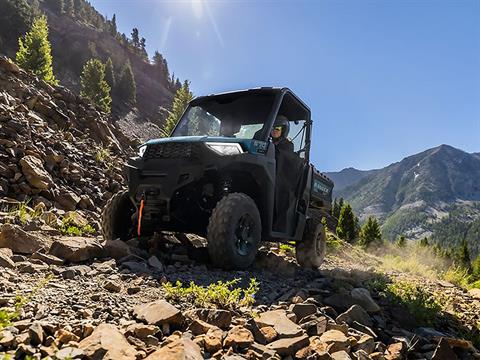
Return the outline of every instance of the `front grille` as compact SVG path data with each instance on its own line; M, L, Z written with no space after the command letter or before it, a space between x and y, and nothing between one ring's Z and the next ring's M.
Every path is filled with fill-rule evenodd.
M143 158L147 160L152 159L183 159L198 158L198 144L186 143L177 143L173 142L171 143L164 143L154 144L148 145Z

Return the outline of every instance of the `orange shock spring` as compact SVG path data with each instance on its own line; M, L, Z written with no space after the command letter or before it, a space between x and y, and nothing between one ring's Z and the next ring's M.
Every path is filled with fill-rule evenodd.
M139 215L138 220L137 230L137 234L140 238L141 232L141 224L142 216L144 205L144 199L142 199L140 203Z

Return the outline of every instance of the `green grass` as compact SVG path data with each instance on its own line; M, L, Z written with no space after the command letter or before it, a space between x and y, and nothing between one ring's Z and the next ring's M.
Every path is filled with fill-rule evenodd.
M107 148L101 148L97 150L94 155L94 158L97 163L102 163L110 159L111 155L111 153L109 149Z
M59 229L62 234L62 235L73 236L77 236L92 235L96 233L95 229L89 224L83 225L85 226L80 226L74 223L73 219L69 217L64 217L60 226Z
M36 218L37 218L42 214L42 210L35 210L30 208L29 205L31 199L28 199L15 205L11 206L7 208L8 217L17 218L23 226L24 225Z
M248 288L243 289L236 286L241 279L236 279L226 282L220 281L211 284L205 287L196 284L192 281L188 286L184 286L179 280L174 285L169 282L162 285L166 299L178 302L187 302L199 307L214 307L224 309L235 309L241 306L245 306L249 307L253 305L255 301L255 295L259 289L259 284L255 278L251 278Z
M279 245L279 249L281 253L288 254L295 254L295 245L283 243L280 243Z

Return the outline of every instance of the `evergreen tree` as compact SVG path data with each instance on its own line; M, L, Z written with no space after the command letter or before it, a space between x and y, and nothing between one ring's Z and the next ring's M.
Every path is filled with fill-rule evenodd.
M401 235L400 237L399 235L398 241L397 239L396 245L401 248L405 247L406 245L406 240L405 236Z
M136 85L134 76L133 71L131 65L128 60L122 71L120 79L118 83L118 89L120 97L126 102L132 105L136 103Z
M110 23L110 33L114 36L118 35L117 34L117 29L116 18L116 14L113 14L113 16Z
M477 281L480 280L480 254L479 254L474 261L472 265L472 279L473 281Z
M52 63L51 46L48 37L48 27L46 17L43 16L38 18L34 21L30 30L23 39L19 38L19 49L16 55L16 60L17 64L26 70L31 71L40 78L51 84L56 84L58 83L53 73Z
M148 61L148 54L146 50L146 40L143 36L140 40L140 54L144 59Z
M191 92L189 87L190 83L188 80L185 80L183 84L180 88L176 93L173 101L172 110L167 118L164 126L162 130L164 136L169 136L180 119L180 118L188 104L193 98L193 93Z
M65 0L64 6L65 12L68 16L73 17L75 16L75 11L74 0Z
M105 66L99 59L91 59L86 62L83 68L81 79L82 91L81 89L80 95L85 98L91 103L101 109L103 112L110 113L111 107L110 87L105 80Z
M361 229L360 234L360 245L367 247L372 244L376 243L379 244L381 243L381 235L380 226L377 219L373 216L369 216L364 224Z
M110 57L109 57L105 65L105 79L112 90L115 85L115 75L113 65L113 63Z
M455 257L458 264L466 268L466 269L470 269L471 264L470 263L471 259L470 258L470 254L467 241L464 239L459 246L456 251Z
M78 19L79 18L84 18L85 14L85 7L84 0L74 0L75 13Z
M342 208L340 214L336 231L338 236L343 239L347 241L352 243L356 239L358 234L356 230L355 221L355 217L353 211L349 203L345 203ZM343 204L343 198L342 201Z
M64 1L62 0L47 0L46 2L49 7L55 12L58 14L62 14L64 11Z
M140 46L139 32L137 28L133 28L132 31L131 36L132 40L132 44L135 49L138 49Z

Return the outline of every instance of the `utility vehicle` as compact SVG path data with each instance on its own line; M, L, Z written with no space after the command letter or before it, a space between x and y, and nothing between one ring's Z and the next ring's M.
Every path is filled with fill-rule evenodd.
M119 192L108 201L102 215L102 228L105 239L129 239L136 236L149 236L156 232L167 231L196 234L206 238L208 252L214 265L224 268L244 269L251 265L262 241L295 243L297 263L305 267L319 267L323 260L326 248L325 231L321 222L331 205L333 182L309 164L312 122L310 109L288 88L258 88L198 97L190 102L170 137L150 140L140 147L138 156L130 159L126 165L128 190ZM271 130L278 116L286 117L290 126L289 137L295 148L290 154L283 154L282 167L278 166L279 162L271 136Z

